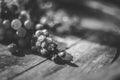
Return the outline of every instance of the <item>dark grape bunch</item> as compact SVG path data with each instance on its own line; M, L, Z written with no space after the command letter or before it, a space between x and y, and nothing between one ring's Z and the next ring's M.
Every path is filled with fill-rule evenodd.
M22 12L17 13L18 9L17 5L11 5L11 7L7 6L7 4L3 1L5 0L3 0L0 2L1 6L1 10L0 15L1 13L0 20L0 30L2 30L2 32L0 36L0 37L4 37L0 39L0 41L2 41L7 40L12 41L16 39L16 37L23 38L26 34L26 29L25 29L27 26L23 24L27 21L23 21L26 20L24 19L29 20L28 16L26 15L28 15L26 11L26 14L25 11L20 11Z
M45 30L44 27L45 25L40 23L36 24L32 21L28 12L24 10L20 11L18 10L18 6L14 5L14 4L9 7L7 5L4 1L5 0L3 0L0 2L1 8L0 15L1 13L0 20L0 42L9 42L7 43L11 45L8 46L9 51L14 55L25 55L24 52L24 51L29 49L36 52L40 55L56 62L60 60L68 61L72 61L72 56L65 51L60 51L58 48L57 50L57 45L58 45L53 38L52 38L46 28Z

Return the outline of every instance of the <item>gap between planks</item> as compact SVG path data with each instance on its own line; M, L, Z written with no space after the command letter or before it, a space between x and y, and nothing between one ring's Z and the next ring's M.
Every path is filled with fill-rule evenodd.
M74 60L73 64L74 62L75 64L73 65L68 65L70 66L64 65L60 65L53 63L55 62L47 61L43 63L44 64L39 65L33 69L28 71L21 75L13 79L14 80L27 80L25 79L32 80L67 80L69 79L74 80L73 78L77 77L76 78L75 80L79 80L78 77L81 73L85 72L89 72L96 69L95 67L99 68L100 66L104 66L104 63L108 62L108 64L110 59L105 56L105 54L113 53L114 48L109 48L109 47L98 44L83 40L80 41L75 45L73 46L69 49L66 51L69 52L72 56L73 54ZM78 64L78 68L74 66L76 64L77 66ZM71 76L72 74L72 78Z
M32 55L28 55L28 56L25 56L29 58L29 56L31 57L37 58L35 60L27 62L27 63L23 63L26 65L16 65L18 64L11 66L5 70L0 73L0 79L3 80L10 80L14 78L15 77L19 76L24 73L37 66L41 64L46 61L48 60L46 59L38 56ZM65 43L67 44L68 48L69 48L75 45L79 40L79 39L74 40L68 39L70 38L65 39L57 37L56 39L58 40L58 39L62 40L59 42L67 41ZM24 60L22 61L24 62Z

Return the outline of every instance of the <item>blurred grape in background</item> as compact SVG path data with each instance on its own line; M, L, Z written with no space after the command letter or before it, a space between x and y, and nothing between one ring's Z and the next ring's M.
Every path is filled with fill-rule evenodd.
M45 28L47 28L56 34L59 35L63 36L68 35L72 35L95 42L112 46L119 46L119 37L118 37L120 33L119 28L119 17L120 19L119 12L120 14L119 5L119 0L109 1L111 0L56 0L39 0L35 1L29 0L28 3L25 4L25 8L26 10L30 10L30 14L32 15L33 20L37 23L39 22L45 25ZM31 4L34 4L34 6L31 6Z

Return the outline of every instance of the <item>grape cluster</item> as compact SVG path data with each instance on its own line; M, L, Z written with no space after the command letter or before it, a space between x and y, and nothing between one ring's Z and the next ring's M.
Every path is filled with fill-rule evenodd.
M72 57L72 56L67 54L65 51L61 51L57 49L57 44L50 35L46 28L45 30L44 28L45 24L43 23L46 21L42 20L42 22L35 24L34 23L31 19L29 13L25 10L19 11L17 6L15 5L10 5L13 7L8 7L6 3L2 0L0 3L2 7L1 6L1 10L0 15L1 13L0 20L0 42L4 42L5 41L10 43L8 44L12 43L12 44L8 46L9 51L13 54L15 55L19 55L23 54L24 56L24 51L27 49L32 49L30 50L35 51L42 56L43 56L52 60L55 61L59 59L70 61L71 61Z
M37 30L34 35L35 42L34 40L35 43L33 43L32 48L33 49L40 53L44 56L45 55L49 52L51 51L55 51L57 47L57 45L54 41L53 43L53 40L50 36L47 30L45 29L41 30Z
M18 11L18 6L14 4L11 4L9 7L4 0L3 0L0 2L1 6L1 10L0 15L1 13L0 20L0 42L5 42L5 41L9 43L7 44L12 43L14 43L18 45L20 47L22 47L26 45L23 43L30 42L28 41L30 37L30 36L33 32L33 25L34 25L31 19L30 20L30 16L28 12L24 10L23 10L19 12L18 13L19 9Z
M50 36L48 31L45 29L41 30L37 30L34 35L34 40L36 41L32 41L36 43L33 43L32 48L32 49L36 51L41 55L47 57L52 60L56 62L57 61L59 60L57 59L61 59L67 61L71 61L72 60L72 56L68 54L66 53L68 52L58 50L57 46L57 42L56 44L55 40L52 40L54 39L50 37L52 36Z

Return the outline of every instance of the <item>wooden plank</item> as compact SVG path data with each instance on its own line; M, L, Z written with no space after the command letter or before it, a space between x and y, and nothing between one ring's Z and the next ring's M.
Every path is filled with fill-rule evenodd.
M79 52L83 55L80 55L76 54L76 58L77 58L79 59L75 61L75 63L78 67L77 68L75 67L67 66L67 67L52 75L47 75L47 77L45 73L44 77L45 76L43 80L57 80L55 79L60 80L98 80L100 76L98 76L100 73L99 74L100 70L102 70L105 66L109 65L111 60L112 60L111 58L106 56L106 55L113 56L108 54L110 53L114 53L114 49L109 48L104 46L97 45L90 48L93 49L89 51L89 50L84 52L84 53ZM104 73L104 75L101 75L101 76L100 80L101 80L101 78L107 73L105 72L110 73L106 71L108 71L107 69ZM95 75L96 73L98 75L96 77Z
M41 62L45 61L45 58L40 57L35 55L27 55L24 57L19 57L8 55L3 55L5 54L1 55L0 54L1 59L0 63L2 63L0 65L2 65L0 75L1 80L6 80L10 77L15 76L19 73L21 73L30 67L39 63L43 63ZM4 58L5 59L2 58L3 56Z
M4 80L11 79L15 77L20 75L36 66L41 64L47 60L44 58L33 54L27 55L24 57L19 57L13 56L9 53L11 52L6 51L5 52L1 52L0 55L0 66L1 64L0 69L0 80ZM59 38L61 41L59 42L63 43L63 42L63 41L67 41L65 42L64 43L68 45L66 46L70 46L70 44L73 44L77 40L79 39L73 40L71 39L69 38L62 40L62 38ZM56 36L56 40L58 40L58 36L57 38ZM67 42L68 41L70 41L71 40L71 42Z
M94 70L103 67L106 62L108 62L108 64L111 59L105 56L108 55L110 56L109 53L114 53L114 49L94 43L89 42L84 40L82 40L77 44L75 45L71 48L67 50L70 54L74 56L74 61L72 62L76 64L69 64L69 66L65 65L59 65L54 63L54 62L49 61L42 63L44 64L39 65L31 70L30 70L22 75L15 78L13 79L16 80L28 80L26 79L31 80L70 80L68 79L73 80L79 80L80 73L81 75L85 72L86 73L94 71L96 71Z

